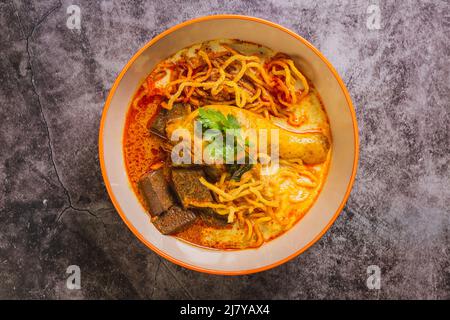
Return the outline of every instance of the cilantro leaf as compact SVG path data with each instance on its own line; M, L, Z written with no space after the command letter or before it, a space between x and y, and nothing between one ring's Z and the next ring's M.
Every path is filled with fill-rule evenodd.
M240 181L241 178L244 173L250 170L253 166L252 164L243 164L239 165L237 164L233 164L235 165L230 165L229 170L231 174L231 180Z
M202 124L203 129L208 129L225 130L224 125L227 121L227 118L220 112L213 109L209 109L201 108L199 110L199 117L200 121Z
M240 129L240 125L237 120L233 115L229 114L228 113L226 120L226 125L227 129Z
M225 115L219 111L213 109L203 108L199 108L199 120L201 123L204 134L204 139L210 141L206 147L207 153L211 160L219 160L226 161L229 155L233 155L235 159L243 156L249 159L245 151L245 146L248 146L248 141L244 141L241 135L241 127L235 116L231 114ZM252 164L229 164L227 166L231 175L231 179L239 181L243 174L252 168ZM227 144L227 136L232 136L232 142ZM244 150L244 154L238 154L238 150ZM222 138L218 136L222 134Z
M212 109L199 108L199 119L202 124L203 129L215 129L223 131L236 129L240 129L240 125L235 116L229 113L225 118L225 115L219 111Z

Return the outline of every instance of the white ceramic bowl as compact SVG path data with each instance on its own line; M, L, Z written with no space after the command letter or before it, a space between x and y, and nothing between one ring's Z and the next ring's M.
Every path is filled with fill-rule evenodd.
M266 270L281 264L305 251L325 233L340 213L349 195L356 172L358 153L358 135L356 119L349 95L340 77L325 57L308 42L290 30L268 21L246 16L221 15L203 17L188 21L173 27L154 38L135 54L126 65L116 80L107 99L102 116L99 137L99 154L102 172L107 189L115 207L126 224L137 237L151 249L170 261L190 269L214 274L246 274ZM315 203L305 216L288 232L256 249L232 251L212 250L188 244L173 237L161 235L154 226L133 192L127 177L124 161L123 148L123 133L127 109L135 91L141 82L158 62L187 46L204 41L224 38L239 39L261 44L273 49L290 55L319 91L330 120L333 141L332 158L328 176L322 191Z

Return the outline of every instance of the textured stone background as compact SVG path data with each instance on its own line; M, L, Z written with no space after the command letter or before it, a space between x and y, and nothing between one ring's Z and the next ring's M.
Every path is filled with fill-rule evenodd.
M0 5L0 101L1 105L0 148L0 298L267 298L271 299L338 298L450 298L450 220L449 53L449 3L445 1L316 1L148 1L101 1L2 1ZM120 219L111 204L102 182L97 151L98 128L103 105L111 86L122 67L133 54L150 39L167 28L190 18L216 13L247 14L272 20L294 30L317 46L332 62L346 82L355 105L360 131L360 161L356 183L345 209L327 234L303 255L275 269L255 275L232 277L206 275L184 269L159 258L136 239ZM70 291L65 286L67 265L80 265L82 273L82 289ZM382 273L382 288L378 292L366 288L366 267L373 264L380 266ZM81 32L71 31L66 26L67 8L71 3L81 6ZM366 26L367 8L370 3L379 3L381 10L381 30L369 30Z

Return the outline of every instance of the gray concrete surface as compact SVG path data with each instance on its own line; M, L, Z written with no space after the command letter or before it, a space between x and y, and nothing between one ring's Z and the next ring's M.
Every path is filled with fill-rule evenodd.
M204 298L333 299L450 298L450 185L449 162L450 157L449 30L449 1L293 1L122 1L24 1L2 0L0 4L0 115L0 211L0 298L69 299L90 298ZM272 20L294 30L317 46L335 66L348 86L355 105L360 131L360 158L357 179L349 201L337 221L321 240L299 257L273 270L249 276L227 277L202 274L184 269L160 258L139 242L126 227L113 208L102 181L97 152L98 127L104 102L115 78L128 59L151 38L171 26L193 17L218 13L247 14ZM79 264L82 277L81 290L69 290L66 286L66 267ZM76 3L81 9L81 31L71 30L66 27L67 7ZM369 290L366 285L368 265L378 265L381 269L381 290ZM370 30L370 11L369 4L379 4L381 19L380 29Z

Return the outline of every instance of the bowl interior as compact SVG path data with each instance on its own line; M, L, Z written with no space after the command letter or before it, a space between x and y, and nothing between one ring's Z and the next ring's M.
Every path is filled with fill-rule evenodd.
M216 18L199 20L177 27L142 49L128 64L112 89L104 112L100 139L103 173L108 190L116 208L132 231L145 243L155 251L172 261L187 267L201 271L220 273L242 273L258 271L276 265L305 250L325 232L337 216L349 193L354 176L357 147L356 125L350 101L343 86L326 61L322 59L316 50L292 34L267 22L239 17ZM192 44L220 38L240 39L261 44L278 51L289 54L318 89L329 117L333 141L332 158L327 179L321 193L313 206L306 215L289 231L259 248L237 251L223 251L206 249L191 245L173 237L163 236L156 230L134 194L127 178L122 149L124 124L128 105L137 87L157 63L179 50Z

